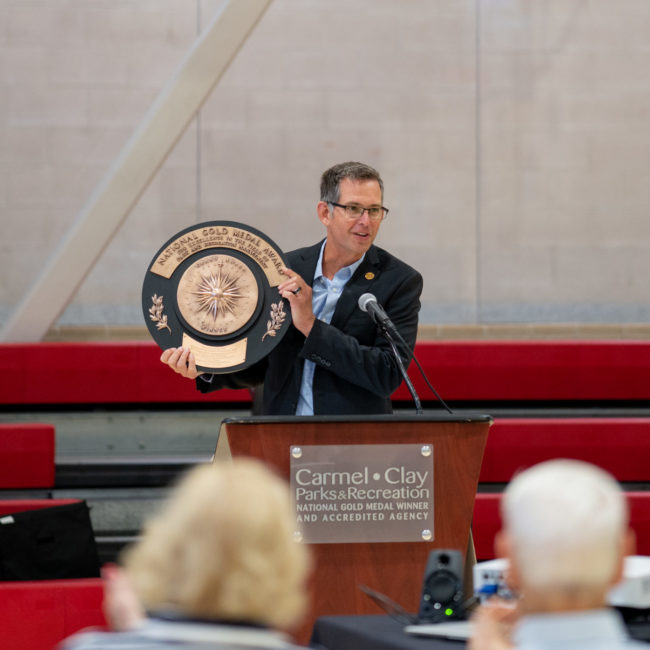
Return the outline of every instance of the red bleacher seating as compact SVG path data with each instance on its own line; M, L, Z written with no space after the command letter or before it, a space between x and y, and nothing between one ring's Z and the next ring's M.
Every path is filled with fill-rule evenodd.
M55 433L54 426L46 424L22 424L0 424L0 488L37 488L50 487L54 486L55 468Z
M494 558L494 538L502 525L499 509L502 494L497 493L478 493L475 502L472 529L477 559L480 561ZM637 554L644 555L650 555L650 492L626 492L630 514L630 524L636 534L637 542Z
M417 343L415 353L430 380L444 400L483 401L650 400L650 341L613 341L446 341ZM409 373L421 398L432 399L414 364L410 364ZM408 399L407 389L403 384L395 395L396 399Z
M0 647L19 650L51 650L64 638L83 628L92 626L105 627L106 623L102 610L103 586L100 578L0 582ZM0 517L19 512L78 503L79 499L0 499Z
M650 400L650 342L638 341L448 341L444 342L418 342L415 353L432 383L445 400L480 401L501 400ZM3 368L0 404L114 404L119 403L250 402L251 398L248 390L225 390L202 395L195 390L193 383L170 371L159 361L160 349L152 342L108 342L0 344L0 364ZM412 363L409 373L422 400L434 399ZM394 395L395 401L411 401L408 391L403 384Z
M489 433L479 480L482 484L509 482L517 472L540 462L560 457L583 460L594 464L608 471L620 482L650 482L650 418L517 418L513 419L496 419ZM494 558L493 539L501 524L499 509L500 494L479 493L476 498L473 521L473 533L477 557L482 560ZM636 533L639 554L650 554L650 492L627 491L631 521Z
M602 406L616 402L650 404L650 341L446 341L442 342L418 342L415 352L429 379L444 399L450 402L513 404L547 403L557 405L583 403ZM239 403L246 407L252 399L248 390L224 390L203 395L196 391L193 383L172 372L159 362L160 350L152 341L136 342L0 344L0 362L5 371L0 380L0 404L19 408L34 405L198 403L205 402ZM508 482L517 470L553 457L581 458L607 469L621 482L650 484L650 418L610 418L537 418L497 419L489 434L480 480L482 484ZM497 494L480 493L476 500L473 527L478 559L493 558L493 538L500 525ZM638 553L650 555L650 492L629 491L632 524L637 533ZM434 400L414 364L408 370L422 401ZM403 384L393 395L394 402L410 402L409 392Z
M0 516L8 515L20 512L73 504L74 503L81 503L80 499L69 498L71 499L4 499L0 500Z
M472 533L477 560L482 561L495 558L494 541L495 536L502 526L502 522L499 509L500 505L501 494L497 493L492 494L478 493L475 499L472 523Z
M546 460L559 457L577 459L592 463L606 470L623 482L650 482L650 418L611 418L530 418L496 419L489 433L479 480L482 483L507 483L517 471Z
M10 650L52 650L61 640L86 627L106 628L106 621L102 612L103 584L101 578L90 578L28 582L0 582L0 647Z
M172 372L159 361L161 350L152 342L82 342L67 343L0 344L0 364L4 369L0 394L0 404L61 404L172 403L217 401L224 402L251 402L249 390L224 390L207 394L198 393L193 382Z

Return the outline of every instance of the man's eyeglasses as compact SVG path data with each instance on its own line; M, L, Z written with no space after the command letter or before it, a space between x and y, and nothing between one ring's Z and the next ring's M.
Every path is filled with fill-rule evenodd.
M371 207L367 208L357 205L345 205L330 201L328 201L329 204L343 209L346 217L351 220L355 220L361 218L364 212L367 212L369 219L375 222L380 221L387 216L389 209L382 206Z

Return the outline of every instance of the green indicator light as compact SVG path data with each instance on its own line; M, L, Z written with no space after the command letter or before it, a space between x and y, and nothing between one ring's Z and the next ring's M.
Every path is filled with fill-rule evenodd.
M453 609L449 608L448 607L445 611L445 615L449 616L453 615L454 612Z

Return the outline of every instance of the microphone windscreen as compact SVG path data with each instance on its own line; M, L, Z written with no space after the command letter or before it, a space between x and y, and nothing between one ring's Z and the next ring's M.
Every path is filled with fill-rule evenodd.
M367 312L368 306L371 302L376 304L377 302L376 298L373 294L369 293L364 293L359 297L358 302L359 307L362 311Z

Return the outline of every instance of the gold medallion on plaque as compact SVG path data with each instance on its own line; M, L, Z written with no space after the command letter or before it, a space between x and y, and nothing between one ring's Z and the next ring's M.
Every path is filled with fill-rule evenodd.
M143 311L151 335L162 349L182 346L191 348L200 370L223 373L240 370L258 361L269 353L281 339L290 323L290 316L276 288L283 278L281 270L287 263L276 245L258 230L235 222L207 222L183 230L167 242L155 255L145 277L142 297Z
M259 292L255 277L249 268L243 262L229 255L208 255L191 264L183 273L179 281L177 291L177 302L181 315L195 329L207 335L228 335L238 330L248 322L255 312Z

